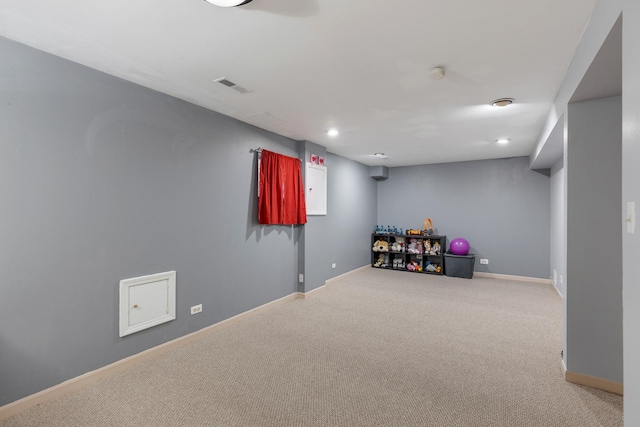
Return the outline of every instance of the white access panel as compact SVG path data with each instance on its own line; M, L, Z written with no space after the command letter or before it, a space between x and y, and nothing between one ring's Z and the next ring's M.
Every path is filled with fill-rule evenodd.
M120 281L120 305L119 336L122 337L159 324L176 319L176 291L176 271L171 271L151 275L128 279Z
M307 215L327 215L327 168L323 166L307 163L306 168L306 190L305 195L306 201Z

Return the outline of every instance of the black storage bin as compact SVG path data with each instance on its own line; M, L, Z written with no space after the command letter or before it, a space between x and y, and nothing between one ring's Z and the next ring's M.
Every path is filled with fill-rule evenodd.
M457 277L470 279L473 277L475 258L475 254L459 255L455 255L447 251L444 255L444 267L446 276L453 277Z

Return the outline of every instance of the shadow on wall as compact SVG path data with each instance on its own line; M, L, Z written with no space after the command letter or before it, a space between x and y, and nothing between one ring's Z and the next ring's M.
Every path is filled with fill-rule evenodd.
M319 9L318 0L276 0L264 1L256 0L242 7L245 9L255 11L261 11L279 15L297 17L303 17L315 15Z

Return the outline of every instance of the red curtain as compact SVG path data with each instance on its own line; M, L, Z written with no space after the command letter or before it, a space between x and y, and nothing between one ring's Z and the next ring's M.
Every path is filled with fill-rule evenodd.
M304 189L302 181L301 163L299 159L286 156L265 150L262 150L260 162L259 191L258 220L259 224L303 224L307 222Z

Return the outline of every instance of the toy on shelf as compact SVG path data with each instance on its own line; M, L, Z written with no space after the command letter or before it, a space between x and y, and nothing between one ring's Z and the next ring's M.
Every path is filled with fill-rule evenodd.
M405 241L404 237L395 237L395 241L392 243L391 247L391 251L394 252L405 252Z
M439 242L437 240L433 245L433 246L430 252L432 256L433 255L440 255L441 253L441 246Z
M374 264L374 267L382 267L382 264L383 266L385 260L385 256L384 254L380 254L378 257L378 258Z
M421 246L417 239L413 238L409 238L409 244L407 248L407 253L414 254L421 254L422 252Z
M401 258L395 258L393 261L393 269L405 269L405 263L403 259Z
M411 261L406 265L406 269L410 271L414 271L421 272L422 270L422 268L420 264L415 261Z
M426 236L432 235L433 233L433 223L431 219L432 218L426 218L423 225L423 229L422 234Z
M376 240L374 243L372 250L375 252L388 252L389 250L389 244L387 241L381 240Z
M424 242L424 246L425 248L424 253L427 254L431 254L432 248L431 241L430 239L426 239Z

